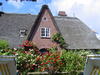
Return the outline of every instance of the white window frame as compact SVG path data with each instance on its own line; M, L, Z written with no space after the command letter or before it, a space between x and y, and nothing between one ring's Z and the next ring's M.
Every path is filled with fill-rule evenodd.
M26 32L26 30L25 29L21 29L20 32L20 37L24 37Z
M41 27L40 30L40 36L44 38L50 38L50 28L45 27ZM44 34L46 35L42 36L42 28L46 29L45 30L45 33ZM46 32L47 29L49 29L49 33ZM48 37L47 35L48 33Z

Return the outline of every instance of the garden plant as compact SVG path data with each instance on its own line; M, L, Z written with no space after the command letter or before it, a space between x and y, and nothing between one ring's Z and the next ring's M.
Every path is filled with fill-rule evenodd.
M16 57L17 65L17 69L20 70L18 71L22 73L22 75L26 75L28 71L29 72L47 72L52 75L52 74L56 74L58 72L67 72L72 74L70 75L73 75L73 73L77 75L78 72L83 71L84 66L86 57L86 55L91 54L93 53L91 51L81 50L65 50L63 47L60 51L55 47L48 49L47 48L48 52L43 53L42 54L36 46L35 44L30 41L25 41L21 46L23 47L19 49L13 48L15 49L12 49L8 48L8 44L6 49L5 46L1 48L3 49L0 50L0 55L15 55ZM25 49L30 48L27 50Z

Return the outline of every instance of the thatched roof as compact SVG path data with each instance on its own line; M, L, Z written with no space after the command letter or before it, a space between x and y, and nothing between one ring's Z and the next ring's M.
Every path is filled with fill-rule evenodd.
M55 19L56 24L60 31L66 42L69 46L68 45L68 49L100 49L100 40L97 39L95 33L87 26L81 21L77 18L76 17L60 16L54 16L54 21ZM0 39L4 39L9 41L7 42L9 42L11 47L16 47L20 44L21 44L22 41L25 40L30 32L31 29L34 24L35 21L37 17L36 15L26 14L11 14L3 13L0 17ZM19 31L22 29L26 29L27 31L27 36L23 38L19 37Z
M20 37L20 30L22 29L26 29L27 30L27 34L28 34L37 16L28 14L9 14L5 13L4 15L3 13L1 17L0 15L0 39L8 40L9 44L10 42L10 47L16 47L14 48L19 47L20 44L22 44L22 41L26 39L27 36L23 38Z
M69 46L67 47L70 49L99 49L100 47L100 40L97 39L95 34L90 28L77 18L73 17L55 17L56 22L59 29L62 34L62 35L64 38L66 42Z

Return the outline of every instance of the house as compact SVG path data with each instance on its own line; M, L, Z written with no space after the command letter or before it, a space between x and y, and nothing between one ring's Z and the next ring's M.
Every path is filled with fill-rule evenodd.
M65 12L61 11L59 12L58 16L53 16L50 10L47 5L43 5L41 10L40 11L38 15L24 14L20 14L6 13L0 12L0 39L7 40L9 43L11 48L18 48L18 45L23 44L21 43L25 40L27 40L31 41L35 43L39 49L47 48L51 48L54 43L53 43L51 39L52 35L53 35L58 32L59 34L60 32L68 46L67 49L100 49L100 40L97 39L95 34L90 28L77 18L75 17L68 17Z

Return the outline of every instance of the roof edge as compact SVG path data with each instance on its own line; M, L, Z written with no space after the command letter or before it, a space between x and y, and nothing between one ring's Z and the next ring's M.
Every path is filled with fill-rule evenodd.
M51 20L52 18L53 22L59 32L59 30L57 26L53 16L48 6L49 5L43 5L38 15L36 20L35 21L35 22L32 27L30 32L27 38L27 40L31 41L34 36L36 30L40 22L41 17L43 14L41 13L44 13L45 9L46 11L46 8L51 16Z

